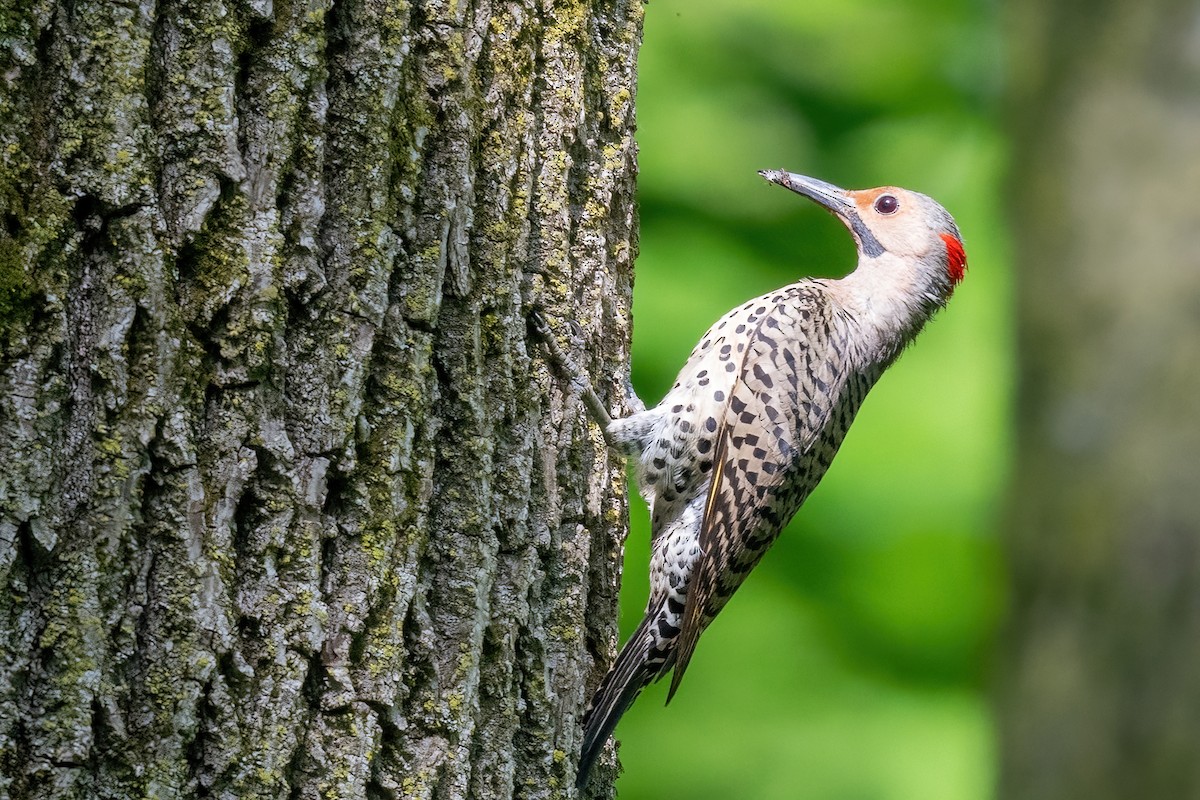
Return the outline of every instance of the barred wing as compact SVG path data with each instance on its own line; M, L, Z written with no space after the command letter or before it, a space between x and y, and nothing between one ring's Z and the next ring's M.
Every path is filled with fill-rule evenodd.
M674 670L668 701L677 689L701 633L749 573L826 470L844 431L828 432L838 407L849 366L846 333L835 325L826 295L802 284L764 300L748 321L754 323L718 431L714 468L699 537L702 553L691 575L679 638L676 644Z

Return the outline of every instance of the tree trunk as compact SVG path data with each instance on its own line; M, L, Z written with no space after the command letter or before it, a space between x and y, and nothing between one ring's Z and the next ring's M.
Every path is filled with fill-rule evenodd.
M1001 797L1017 800L1200 798L1200 535L1200 273L1200 207L1191 196L1200 183L1200 63L1197 57L1198 3L1166 0L1139 3L1045 4L1025 0L1014 28L1016 159L1010 198L1015 212L1022 362L1011 552L1014 606L1000 682Z
M581 714L597 656L611 656L625 500L623 470L527 336L527 309L536 303L561 325L563 341L611 393L626 368L634 213L633 91L641 2L441 2L292 0L36 0L0 8L0 296L3 392L0 444L0 797L534 798L572 795Z

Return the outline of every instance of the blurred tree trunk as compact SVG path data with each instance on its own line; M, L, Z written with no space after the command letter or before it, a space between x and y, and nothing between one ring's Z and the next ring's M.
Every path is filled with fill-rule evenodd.
M634 226L633 91L641 2L325 0L34 0L0 7L0 378L0 797L444 798L554 797L572 794L579 720L595 656L612 652L619 541L624 529L623 471L527 338L527 304L577 324L562 335L579 359L613 381L625 368Z
M1024 0L1012 28L1013 115L1018 121L1011 203L1015 213L1022 363L1011 553L1014 604L999 695L1002 755L1001 796L1015 800L1200 798L1200 357L1200 89L1200 3L1167 0L1138 3L1047 4Z

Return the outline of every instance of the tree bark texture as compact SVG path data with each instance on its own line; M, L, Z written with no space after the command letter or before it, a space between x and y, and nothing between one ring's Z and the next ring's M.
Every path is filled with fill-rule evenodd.
M1097 4L1021 3L1013 31L1015 170L1009 194L1014 213L1019 286L1021 378L1010 547L1014 604L1000 680L1001 797L1016 800L1200 798L1200 416L1200 206L1190 197L1200 185L1200 6L1193 0L1158 0L1135 4L1108 1Z
M527 334L528 307L543 306L568 346L611 393L626 368L634 231L633 88L642 12L639 0L428 0L33 0L0 6L0 380L0 797L450 798L571 796L580 720L597 655L611 657L625 500L623 471Z

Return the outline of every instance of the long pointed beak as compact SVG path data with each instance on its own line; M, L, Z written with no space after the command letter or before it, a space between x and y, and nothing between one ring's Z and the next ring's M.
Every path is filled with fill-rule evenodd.
M857 213L855 205L848 197L846 191L834 185L821 180L780 170L761 170L758 174L767 180L791 190L814 201L849 222L853 215Z
M767 180L791 190L812 200L835 214L850 230L855 239L861 254L868 257L876 257L884 252L883 246L863 221L854 202L846 191L832 184L810 177L787 172L782 170L763 170L758 173Z

